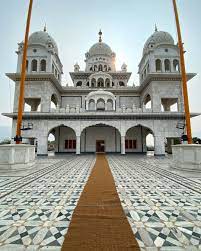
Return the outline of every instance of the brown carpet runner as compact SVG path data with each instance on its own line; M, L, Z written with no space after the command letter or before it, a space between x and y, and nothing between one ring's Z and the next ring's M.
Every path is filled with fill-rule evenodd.
M74 212L71 222L62 247L62 251L69 250L109 250L134 250L139 251L140 249L125 215L118 196L115 185L114 180L107 161L104 154L98 154L95 165L82 193Z

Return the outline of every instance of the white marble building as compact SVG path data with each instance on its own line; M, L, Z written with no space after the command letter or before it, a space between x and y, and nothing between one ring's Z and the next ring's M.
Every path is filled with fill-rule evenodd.
M150 133L154 136L155 155L165 155L165 141L169 148L175 138L180 138L183 131L177 127L178 123L184 123L184 112L178 47L169 33L156 30L145 43L141 60L139 64L139 86L133 86L127 85L132 72L127 72L127 67L124 63L119 71L115 68L115 54L109 46L102 41L102 33L99 31L99 41L93 45L85 55L86 68L82 71L77 63L74 67L74 71L70 73L74 87L61 85L63 67L59 57L59 53L57 45L53 38L45 30L30 34L27 61L27 72L25 88L25 105L30 105L30 111L25 111L23 117L23 124L26 128L29 123L33 124L32 130L22 131L22 136L26 139L37 142L37 155L46 155L48 151L48 137L50 133L54 134L56 143L55 152L73 152L79 153L100 151L111 152L118 152L122 154L129 152L147 152L146 137ZM23 43L19 43L18 54L17 72L6 75L15 82L15 94L13 112L3 114L13 119L13 126L12 137L15 136L21 66ZM193 73L187 73L188 81L196 75ZM50 105L55 103L55 109Z

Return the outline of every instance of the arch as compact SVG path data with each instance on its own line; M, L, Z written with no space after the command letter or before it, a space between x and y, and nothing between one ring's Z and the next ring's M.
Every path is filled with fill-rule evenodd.
M126 84L122 81L120 81L119 84L119 86L124 87L125 85Z
M32 72L37 72L37 60L35 59L33 59L31 63L31 68Z
M150 134L154 135L152 130L149 128L140 124L139 124L135 126L131 126L131 127L127 129L125 136L125 152L130 152L137 153L141 152L143 153L147 153L147 135Z
M102 78L98 78L97 83L97 87L101 88L104 87L104 79Z
M170 72L171 71L171 67L170 60L169 59L165 59L164 64L165 68L165 72Z
M81 87L82 85L82 81L78 81L76 84L76 87Z
M91 83L91 87L94 88L96 87L96 79L94 78L92 78Z
M51 109L56 109L58 105L58 99L56 94L52 94L51 99Z
M46 60L44 59L42 59L40 63L40 71L46 72Z
M87 81L86 86L89 87L89 81Z
M162 64L160 59L156 59L155 64L156 68L156 72L161 72L162 70Z
M82 128L81 133L81 152L120 152L121 150L121 135L119 129L113 125L113 123L104 122L100 121L102 122L90 122Z
M94 99L90 99L89 102L88 106L88 110L92 111L96 110L95 103Z
M179 72L180 72L180 69L179 60L175 59L173 61L173 67L174 71Z
M107 65L104 65L104 71L108 72L106 71L108 71Z
M116 128L119 133L121 134L121 128L118 122L118 124L116 123L115 125L114 121L88 121L84 123L85 124L81 126L80 130L80 134L82 134L85 129L89 127L100 125L105 125L111 127Z
M144 105L146 109L151 109L152 107L151 96L148 94L144 97L143 104Z
M103 66L100 64L98 67L98 71L103 71Z
M107 110L110 111L114 110L113 107L114 106L113 101L112 99L108 99L107 102L106 106L107 104Z
M100 111L104 111L105 109L105 100L101 98L100 97L97 101L97 106L96 104L97 112L99 110Z
M94 65L94 71L98 71L98 66L96 65Z
M59 125L49 129L47 136L48 139L49 137L49 135L52 134L54 135L55 139L54 149L55 153L63 153L68 152L75 153L76 151L76 134L74 129L73 128L63 124L61 124Z
M108 89L110 86L110 79L108 78L107 77L105 81L105 85Z

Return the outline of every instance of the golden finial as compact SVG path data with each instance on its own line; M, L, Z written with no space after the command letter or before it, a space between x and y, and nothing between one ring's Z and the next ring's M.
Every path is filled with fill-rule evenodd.
M47 30L46 24L45 22L44 31L45 33Z
M99 34L99 42L102 42L102 33L101 28L98 34Z
M155 26L155 32L159 31L158 30L156 23Z

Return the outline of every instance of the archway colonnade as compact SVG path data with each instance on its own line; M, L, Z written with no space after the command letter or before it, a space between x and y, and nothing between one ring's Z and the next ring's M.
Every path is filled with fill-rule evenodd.
M59 128L68 128L72 132L68 135L64 132L61 131L64 129L60 129L58 132L59 137L61 141L60 145L61 146L57 145L58 153L59 151L58 147L65 146L65 149L69 149L64 152L73 152L77 154L81 154L81 136L83 132L87 128L95 126L106 126L109 128L115 128L119 136L120 140L119 145L120 143L119 152L124 155L129 152L146 152L146 139L147 135L152 134L154 139L154 145L155 155L165 155L165 140L164 135L157 130L155 131L153 127L148 127L148 125L141 124L122 126L117 121L116 125L112 122L107 121L101 122L93 122L89 121L89 122L84 123L77 127L69 124L68 123L60 124L53 126L49 126L48 131L39 137L37 137L38 143L38 155L47 155L47 144L48 136L54 129L55 138L57 138L56 132ZM100 137L100 133L95 136L99 139ZM66 138L61 135L66 135ZM141 136L135 136L139 134ZM104 130L107 131L108 129Z

